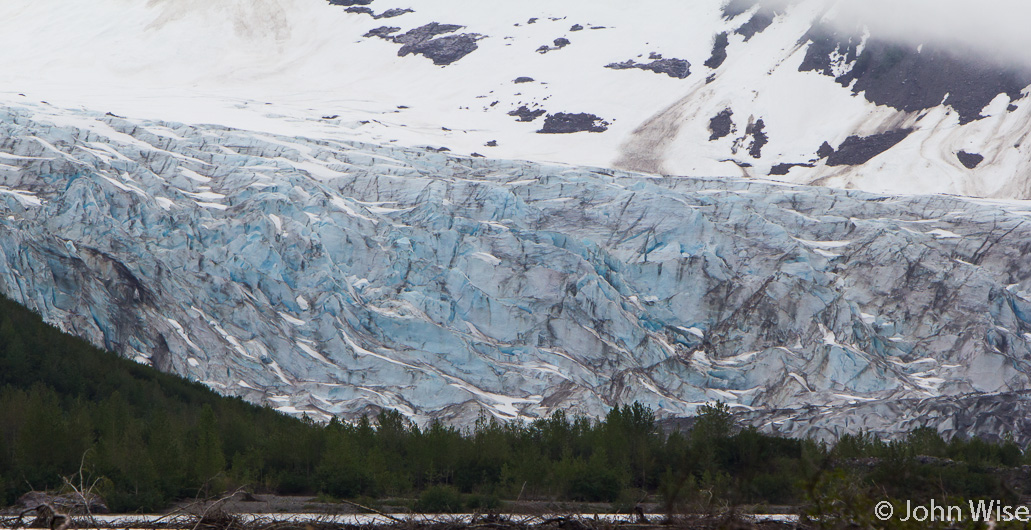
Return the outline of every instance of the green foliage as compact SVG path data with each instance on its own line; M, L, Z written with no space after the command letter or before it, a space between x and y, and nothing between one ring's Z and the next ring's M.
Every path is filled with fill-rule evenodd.
M196 442L191 460L193 467L193 481L205 484L205 489L218 491L222 491L225 487L218 487L223 484L222 477L226 463L221 438L217 430L217 421L213 410L209 404L205 404L202 408L196 431ZM209 490L204 494L210 494Z
M667 467L659 480L658 493L662 503L663 513L669 518L686 512L691 503L695 502L700 491L697 486L697 480L693 474L681 472L675 473L672 467Z
M801 513L802 522L819 529L860 528L875 528L879 526L874 514L875 503L873 494L860 478L842 469L837 469L816 475L806 487L806 509Z
M633 488L629 488L622 490L611 504L612 511L616 513L627 514L633 513L634 509L641 501L647 497L647 492Z
M732 414L729 408L725 403L718 401L714 403L702 405L699 409L691 435L700 442L721 440L729 437L734 426Z
M424 513L455 513L461 511L463 505L460 493L455 487L440 485L436 485L425 489L420 495L415 507L416 511Z
M225 488L231 478L236 482L259 483L266 477L263 455L275 454L274 440L294 439L309 433L319 433L320 428L234 398L224 398L201 385L148 368L99 349L44 324L37 315L6 299L0 299L0 501L6 505L27 489L58 489L63 478L84 471L100 480L110 508L122 511L157 510L182 497L195 495L206 486L211 493ZM239 464L227 470L228 461ZM297 474L286 465L279 468Z
M358 453L357 448L349 438L330 431L327 442L327 447L316 470L316 477L321 491L340 498L352 498L368 492L371 481L365 474L365 470L358 460Z
M502 506L502 502L496 495L490 494L471 494L465 498L465 506L470 512L477 513L494 513L500 510Z
M178 499L242 486L283 494L322 494L324 498L418 497L416 509L437 512L497 510L501 499L537 499L611 502L626 510L647 494L660 499L667 513L702 512L737 503L811 504L818 512L845 507L860 514L871 491L897 498L927 499L942 494L1010 500L1023 493L1007 479L1007 470L1025 462L1024 453L1011 439L995 444L977 438L944 440L933 429L917 429L902 441L887 442L865 433L845 435L834 445L772 436L737 424L729 407L721 402L702 406L690 432L664 432L651 409L638 403L612 408L601 422L560 412L531 422L501 422L486 414L464 432L436 421L420 429L397 411L383 410L374 419L320 424L220 396L198 384L127 361L48 327L33 313L0 298L0 504L8 504L29 487L52 489L80 470L97 480L102 493L114 511L158 510Z
M626 481L620 474L618 468L609 465L610 461L605 453L600 451L593 454L587 462L579 459L574 460L567 478L567 497L573 500L593 502L611 502L616 501Z

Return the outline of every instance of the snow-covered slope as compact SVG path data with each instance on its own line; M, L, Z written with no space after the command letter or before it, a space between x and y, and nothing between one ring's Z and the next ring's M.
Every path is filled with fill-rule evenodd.
M220 124L292 135L448 148L455 153L623 168L670 175L750 176L886 192L939 192L981 196L1031 198L1025 166L1031 149L1025 140L1031 111L1024 98L1031 74L1015 65L1004 65L936 43L903 43L864 26L846 25L833 0L796 0L792 2L644 0L634 3L581 0L508 2L472 0L360 0L16 0L7 4L0 25L0 92L6 101L46 102L131 117ZM561 135L541 131L586 130Z
M1031 203L924 196L900 197L734 178L661 177L613 170L462 157L426 150L281 136L210 126L193 126L66 111L37 106L10 107L0 115L0 289L64 328L131 357L290 412L348 416L389 406L420 420L434 417L470 422L482 408L502 418L533 417L561 408L599 416L613 405L638 400L669 416L687 415L704 402L721 399L764 418L809 406L842 413L851 404L882 403L896 415L862 416L867 426L890 426L910 417L904 400L931 399L947 405L959 396L1031 389L1031 274L1024 265L1031 246Z

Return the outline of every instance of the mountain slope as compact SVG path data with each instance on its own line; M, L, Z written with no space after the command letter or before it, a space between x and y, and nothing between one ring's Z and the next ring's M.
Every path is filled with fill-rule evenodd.
M0 289L66 330L144 362L287 412L348 417L392 407L421 422L431 417L470 423L483 408L502 418L537 417L562 408L600 417L611 405L639 401L667 416L689 415L701 404L718 398L762 418L812 406L835 411L864 402L889 404L890 415L863 418L866 426L887 431L911 410L905 403L924 398L945 407L962 395L1027 390L1029 382L1029 280L1024 261L1031 247L1028 203L927 196L902 197L729 178L676 178L598 169L450 156L436 151L280 136L217 127L137 120L35 107L9 107L0 118L3 137L0 237ZM845 414L833 426L844 429L855 419ZM801 421L788 432L808 434Z
M366 4L301 0L188 2L70 1L21 2L0 23L5 75L0 91L9 102L47 102L128 116L193 123L211 123L309 137L450 148L455 153L612 167L671 175L749 176L892 193L943 193L1010 198L1031 198L1023 165L1031 154L1025 141L1031 108L1024 103L1031 75L1022 65L936 41L900 40L897 35L850 20L847 2L816 0L786 2L646 0L632 7L581 0L546 3L507 3L446 0L420 6L403 0L379 0Z
M258 483L279 491L288 491L291 482L313 490L318 487L309 473L313 450L298 443L320 433L315 425L237 400L223 397L202 385L121 358L44 324L39 316L6 298L0 298L0 513L13 516L21 513L24 507L5 509L29 491L54 490L65 487L62 477L68 477L73 484L86 483L104 508L119 512L152 512L166 507L175 500L227 485L227 480Z

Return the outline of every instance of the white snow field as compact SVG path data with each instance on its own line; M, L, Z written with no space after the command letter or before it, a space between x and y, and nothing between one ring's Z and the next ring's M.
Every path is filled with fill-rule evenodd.
M414 3L409 0L374 0L363 14L322 0L9 0L0 19L0 98L11 103L47 101L56 110L80 108L130 117L223 125L290 135L448 148L457 154L623 168L663 174L766 177L784 163L773 179L893 193L942 193L1005 198L1031 198L1027 176L1029 107L1022 98L1031 79L1023 70L934 46L881 40L867 31L845 34L826 0L797 0L777 9L751 1L696 0L644 0L631 4L609 0L522 1L442 0ZM422 54L398 55L402 45L366 33L390 25L398 35L434 22L463 26L443 35L472 34L477 49L447 65L438 65ZM836 148L849 138L912 129L896 146L863 163L830 165L816 153L824 142ZM607 122L607 131L539 135L544 116L525 123L507 114L523 106L553 113L590 113ZM691 63L686 78L638 69L604 68L630 60L649 65L654 54ZM711 141L710 120L728 108L733 112L728 135ZM726 59L715 68L706 67L720 33L727 33ZM767 141L755 159L749 152L756 139L748 125L760 120ZM975 169L968 169L957 156L962 151L983 157ZM824 67L833 76L868 73L858 84L816 71ZM984 118L963 123L960 108ZM926 97L914 103L911 92L923 90ZM942 79L940 71L958 72L953 79ZM558 49L553 42L564 37L570 43ZM828 30L838 46L826 47ZM858 95L841 84L864 88ZM403 14L376 19L394 9Z

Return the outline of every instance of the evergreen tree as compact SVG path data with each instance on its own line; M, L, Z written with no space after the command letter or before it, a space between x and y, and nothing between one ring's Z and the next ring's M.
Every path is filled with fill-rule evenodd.
M202 408L196 431L196 443L191 460L193 464L193 477L195 481L205 484L205 489L218 491L223 483L221 479L225 468L225 458L222 448L222 442L217 427L217 421L213 410L210 404L205 404Z

